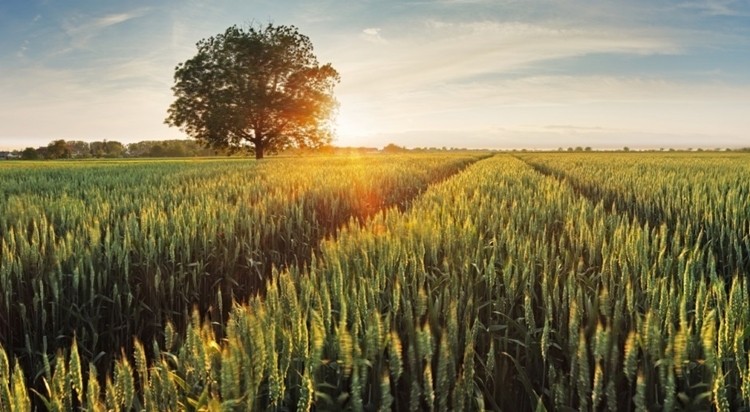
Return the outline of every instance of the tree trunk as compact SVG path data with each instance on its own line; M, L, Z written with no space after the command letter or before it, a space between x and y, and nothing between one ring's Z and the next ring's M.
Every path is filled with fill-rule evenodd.
M263 159L264 155L264 152L262 144L255 144L255 156L256 160L258 160Z

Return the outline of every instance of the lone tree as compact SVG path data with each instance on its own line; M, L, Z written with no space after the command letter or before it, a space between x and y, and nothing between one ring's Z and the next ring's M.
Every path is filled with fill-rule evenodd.
M264 27L230 27L224 33L197 42L198 53L175 68L175 84L172 89L176 98L168 110L167 124L178 127L207 146L216 149L227 149L231 152L239 150L254 150L257 159L262 159L265 152L273 152L289 147L314 147L331 141L331 118L338 106L332 90L339 80L338 72L329 64L319 65L310 39L293 26L276 26L269 24Z

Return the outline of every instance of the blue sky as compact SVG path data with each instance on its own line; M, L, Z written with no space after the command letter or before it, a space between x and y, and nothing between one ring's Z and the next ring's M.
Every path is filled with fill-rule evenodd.
M332 63L343 79L335 91L340 103L337 145L382 146L390 142L412 147L439 146L502 148L613 147L750 147L750 2L746 0L646 1L521 0L303 1L182 1L6 0L0 4L0 149L44 145L53 139L138 141L184 137L180 131L162 124L173 97L170 89L175 65L194 55L196 41L224 31L230 25L256 22L294 25L311 38L320 61Z

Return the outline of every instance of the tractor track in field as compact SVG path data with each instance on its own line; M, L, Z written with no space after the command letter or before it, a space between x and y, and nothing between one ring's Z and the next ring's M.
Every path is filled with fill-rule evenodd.
M339 232L349 226L354 219L360 227L365 225L375 216L380 213L387 213L388 210L394 208L398 213L402 214L408 212L415 200L421 196L428 190L433 187L464 172L468 168L477 163L490 158L495 154L490 154L467 162L452 172L444 175L435 180L428 183L423 187L411 193L406 197L392 202L375 205L360 216L351 214L339 219L338 223L332 226L325 227L321 234L309 242L313 245L311 248L310 253L300 259L300 256L285 256L281 263L277 265L266 265L264 276L269 280L274 268L281 270L291 266L296 266L301 269L307 267L311 262L313 255L318 255L321 249L321 246L324 241L335 241Z

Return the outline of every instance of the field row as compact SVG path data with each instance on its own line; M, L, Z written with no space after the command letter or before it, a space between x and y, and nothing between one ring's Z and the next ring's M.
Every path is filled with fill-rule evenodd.
M635 157L626 154L588 155L574 155L562 156L551 154L542 155L524 154L522 158L540 172L564 179L580 193L596 203L601 202L614 213L623 213L654 228L663 225L677 236L687 234L687 238L678 240L685 244L700 243L715 259L716 271L727 279L739 272L750 273L750 173L750 163L745 154L715 154L708 156L671 156L642 154Z

